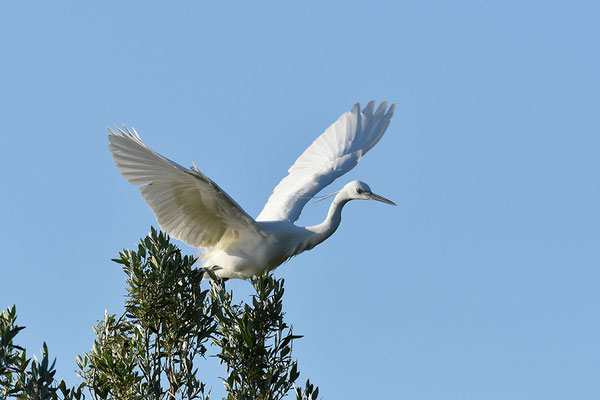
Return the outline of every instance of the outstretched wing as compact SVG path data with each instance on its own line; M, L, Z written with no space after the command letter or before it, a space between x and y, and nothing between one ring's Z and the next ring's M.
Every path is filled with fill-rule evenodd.
M145 145L135 130L123 129L116 131L109 128L109 149L112 153L117 168L130 184L138 187L143 197L155 214L161 229L173 237L195 247L222 248L242 235L262 235L261 231L254 220L231 198L217 185L194 166L188 169L158 154Z
M275 188L256 221L285 220L292 222L298 219L305 204L322 189L357 165L363 155L373 147L381 138L385 132L393 116L395 105L387 109L387 102L382 102L376 111L374 111L375 102L371 101L361 112L359 104L354 105L351 110L345 113L311 144L289 169L289 173Z

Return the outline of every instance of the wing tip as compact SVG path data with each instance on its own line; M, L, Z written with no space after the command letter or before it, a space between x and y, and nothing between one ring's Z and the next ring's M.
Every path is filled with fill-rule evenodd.
M388 102L386 101L382 101L377 109L378 110L374 113L377 115L383 114L386 111Z
M362 114L370 116L374 114L385 114L385 116L392 115L394 114L396 104L392 103L388 109L388 101L382 101L377 108L378 109L374 112L376 101L372 99L362 110ZM356 103L355 106L360 105L360 103Z
M395 111L396 104L394 103L393 102L389 108L386 113L386 117L392 118L393 115Z
M114 147L109 150L113 151L117 150L116 147L120 139L132 141L139 145L143 147L147 147L139 135L134 127L129 128L123 123L121 128L114 123L114 128L109 126L106 127L110 133L108 137L110 144L109 149L111 145Z
M362 112L363 115L369 115L369 116L373 114L373 111L375 106L375 102L376 101L372 100L368 102L368 103L365 107Z

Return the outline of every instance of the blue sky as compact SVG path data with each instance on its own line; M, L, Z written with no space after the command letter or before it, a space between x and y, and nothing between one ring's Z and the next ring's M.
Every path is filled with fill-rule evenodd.
M132 248L156 221L137 191L117 173L107 149L106 126L123 123L134 126L149 146L185 166L194 162L255 217L293 160L332 122L356 102L389 100L398 106L388 133L355 169L325 190L328 194L354 178L367 182L373 190L397 202L398 208L370 202L353 202L344 209L342 225L329 241L281 266L275 274L286 279L286 318L303 337L294 348L303 376L318 384L325 399L393 398L428 399L588 399L600 397L599 243L600 93L600 7L594 1L548 1L298 2L101 2L57 2L1 2L0 7L2 154L0 158L3 220L0 307L17 304L20 323L27 326L19 341L38 354L44 339L58 360L58 375L75 384L75 356L93 345L92 326L106 309L117 314L122 308L125 281L118 265L109 261L123 248ZM221 394L223 369L211 358L201 369L216 398ZM309 204L298 223L308 225L324 219L328 202ZM250 292L248 282L230 282L240 301Z

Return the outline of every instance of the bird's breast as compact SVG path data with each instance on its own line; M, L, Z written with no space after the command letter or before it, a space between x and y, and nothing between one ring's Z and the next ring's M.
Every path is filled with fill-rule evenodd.
M238 240L231 243L227 248L221 249L207 255L203 266L207 268L214 268L218 277L239 278L244 279L253 276L258 275L275 268L293 256L313 247L308 239L310 234L305 228L297 227L289 222L260 222L259 226L265 235L259 239Z

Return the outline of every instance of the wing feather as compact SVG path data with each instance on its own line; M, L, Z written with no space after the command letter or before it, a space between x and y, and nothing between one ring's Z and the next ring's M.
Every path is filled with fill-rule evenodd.
M173 237L195 247L222 248L242 235L264 235L256 223L244 210L215 183L203 174L194 166L188 169L164 157L147 147L134 129L130 130L126 128L116 131L110 128L109 149L113 154L113 159L122 176L135 186L139 186L142 196L155 214L161 229Z
M325 187L357 165L363 155L367 153L381 138L389 125L394 112L395 104L387 109L387 102L382 102L375 111L375 101L371 101L361 112L359 104L355 104L349 111L343 114L312 143L288 170L288 174L275 188L262 211L256 221L269 221L274 220L294 222L298 219L305 204L315 195Z

